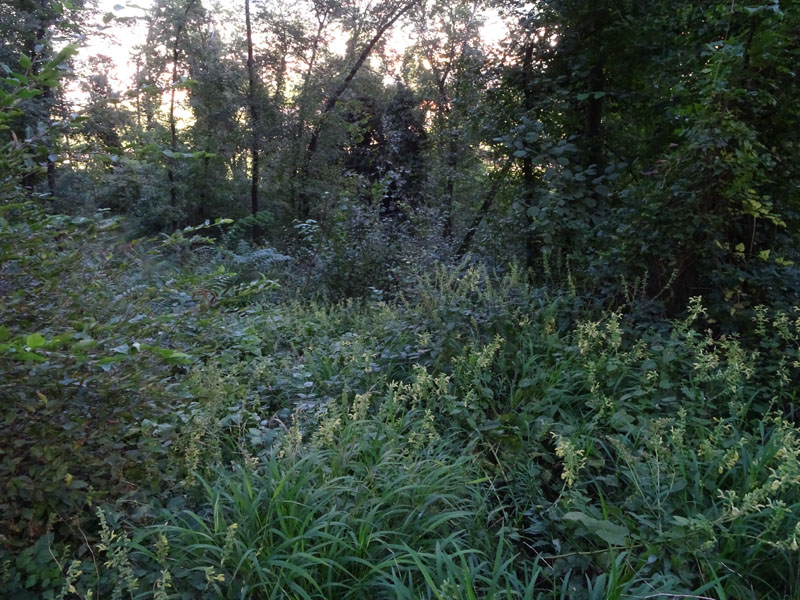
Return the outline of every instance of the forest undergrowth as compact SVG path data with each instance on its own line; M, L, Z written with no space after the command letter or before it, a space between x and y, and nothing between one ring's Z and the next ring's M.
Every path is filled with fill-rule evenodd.
M798 539L800 535L800 443L795 394L800 356L800 311L757 307L737 334L722 333L699 296L676 321L648 318L634 296L614 309L593 310L571 280L532 284L561 269L545 265L537 275L512 267L500 272L471 259L413 274L417 282L394 296L339 301L300 290L297 262L263 250L231 252L207 237L226 223L187 229L157 240L126 241L113 218L25 217L19 206L3 280L14 292L2 308L0 384L6 403L1 416L0 587L7 598L496 598L798 598Z
M776 0L633 2L441 0L265 1L159 0L142 4L44 0L0 5L0 600L335 599L800 599L800 425L796 399L800 369L800 147L797 143L800 4Z

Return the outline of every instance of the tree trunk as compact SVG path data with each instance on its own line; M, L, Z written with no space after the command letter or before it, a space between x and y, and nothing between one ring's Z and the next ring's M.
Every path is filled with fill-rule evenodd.
M251 122L251 160L252 164L251 183L251 213L254 219L259 211L259 161L260 157L259 146L259 113L256 100L257 78L254 59L250 10L250 0L245 0L246 33L248 58L247 65L249 83L248 92L248 99ZM252 228L252 237L255 242L260 234L258 226L254 221Z
M49 141L48 146L47 171L48 190L51 197L55 196L56 190L55 163L50 157L52 156L52 141ZM40 4L42 11L42 20L40 28L37 32L37 40L41 45L44 41L46 30L44 20L49 4L49 0L41 0ZM50 122L50 106L53 95L53 90L49 87L45 87L42 94L42 98L48 110L48 122Z
M523 158L522 163L523 191L526 227L525 235L526 265L529 269L534 266L538 249L534 228L535 223L529 212L533 205L535 195L534 193L535 179L533 171L533 161L529 155ZM533 66L534 40L529 40L525 48L523 63L523 81L524 89L525 109L528 114L534 109L535 100L531 83L533 79Z
M184 21L179 24L176 30L172 56L173 60L172 81L170 100L169 116L170 138L170 148L173 155L177 152L178 148L177 131L174 112L175 106L175 92L178 79L179 48L180 36L185 26L189 13L196 0L189 0L184 11ZM178 226L177 213L177 207L178 203L177 194L177 185L174 171L175 165L175 157L170 155L167 162L168 167L167 171L168 179L170 186L170 204L173 212L172 227L173 231L177 230Z
M39 75L38 62L35 56L40 53L36 51L37 46L44 45L46 35L49 0L40 0L41 13L38 26L36 30L35 37L32 41L29 39L29 48L28 52L33 60L33 64L31 68L34 76ZM55 163L50 157L53 153L52 144L51 140L45 140L47 151L47 160L46 171L49 195L54 197L56 190ZM49 124L51 121L51 104L53 97L53 90L49 87L45 87L40 98L46 112L46 119ZM22 186L32 191L36 178L36 174L29 174L24 177L22 181Z
M597 176L602 175L604 169L602 127L603 111L603 99L602 95L605 85L605 76L602 62L598 60L591 68L589 75L588 84L590 95L587 101L585 117L586 121L585 132L587 139L587 166L596 165Z
M137 131L140 137L140 143L141 141L141 135L142 129L141 116L142 112L141 108L140 91L140 70L141 58L137 56L136 63L136 76L135 80L136 84L136 92L135 101L136 111Z
M510 168L514 161L513 154L506 161L501 171L497 176L484 198L483 202L466 233L456 253L456 258L461 259L465 255L469 248L473 238L484 218L490 210L494 200L501 187Z
M453 214L454 196L455 174L458 167L458 146L454 132L448 130L448 157L447 164L448 170L446 180L444 202L445 221L443 228L443 235L446 241L452 241L453 231Z
M451 117L450 113L451 101L446 87L449 76L454 68L457 58L463 57L467 44L470 39L469 33L478 8L478 1L474 0L471 12L458 53L452 44L445 69L441 73L436 67L436 55L439 50L438 45L428 48L427 58L431 65L436 82L439 95L440 111L442 122L442 127L447 133L447 173L445 183L445 194L443 199L444 215L443 236L446 241L452 241L453 233L453 212L455 185L455 175L459 165L458 154L459 147L456 132L451 129Z
M274 104L280 109L284 104L286 96L286 84L288 64L288 57L290 49L290 45L285 32L282 31L278 48L280 53L277 66L275 70L275 83Z
M308 97L308 92L312 75L323 33L327 23L328 11L318 18L318 28L312 47L307 70L304 75L303 82L298 100L298 118L294 137L295 151L297 156L303 156L301 140L306 126ZM292 182L292 200L294 204L298 203L300 188L298 185L299 175L298 163L294 163ZM302 168L302 162L299 167Z
M208 203L209 191L209 184L210 178L207 176L203 176L201 186L200 184L199 203L197 211L197 224L203 223L206 218L206 204ZM209 155L213 147L210 133L206 140L205 147L205 155L202 159L202 163L203 167L201 171L204 175L210 173L210 159Z
M458 145L455 132L451 130L450 105L450 99L447 93L445 85L449 70L437 77L437 85L439 93L439 101L441 105L441 114L444 128L447 133L447 172L445 186L445 194L443 199L444 211L443 237L448 241L452 240L454 195L455 173L458 167Z
M177 80L179 51L178 46L178 32L176 32L175 43L173 50L173 60L172 83L170 98L169 117L170 139L170 148L173 155L168 157L167 164L167 173L170 190L170 204L172 211L172 231L178 230L177 209L177 190L174 170L175 166L175 159L174 154L177 153L177 132L174 112L175 104L175 87Z

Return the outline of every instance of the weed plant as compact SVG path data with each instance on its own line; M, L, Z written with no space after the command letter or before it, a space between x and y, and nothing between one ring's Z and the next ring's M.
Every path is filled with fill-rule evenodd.
M532 287L520 270L498 277L477 266L435 270L393 301L305 302L262 285L244 289L229 272L209 263L200 274L187 262L168 280L155 268L118 300L130 318L149 310L148 325L124 330L125 356L89 371L100 386L108 375L149 382L146 388L124 387L132 404L151 395L148 414L119 414L130 432L120 464L133 490L96 488L68 507L78 518L62 528L64 504L38 505L52 515L38 540L0 558L2 586L15 598L600 598L694 596L713 598L795 598L799 596L800 437L795 412L800 314L759 307L740 335L721 334L698 298L679 322L645 322L622 309L591 314L576 310L580 297ZM191 258L195 252L178 240L170 248ZM141 340L159 351L129 352ZM153 261L153 255L143 253L126 260ZM96 451L112 452L100 439Z

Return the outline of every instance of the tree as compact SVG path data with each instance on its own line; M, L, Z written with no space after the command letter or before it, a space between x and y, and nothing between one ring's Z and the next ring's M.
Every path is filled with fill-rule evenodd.
M246 37L247 43L248 98L251 123L251 167L252 171L251 180L251 215L256 216L259 211L259 154L260 150L258 141L260 126L260 119L256 97L258 85L253 49L252 33L250 13L250 0L245 0ZM255 241L259 235L258 226L254 224L252 230L252 236Z
M122 145L121 133L130 125L126 112L120 108L122 97L120 91L115 89L109 77L114 67L112 59L104 55L97 55L89 59L88 67L92 70L81 83L81 88L87 95L87 108L84 116L88 117L83 121L82 133L91 140L95 140L101 152L120 152Z
M355 61L345 76L328 97L321 109L316 123L312 129L309 140L304 152L302 165L299 174L299 180L301 187L299 209L301 218L306 219L310 214L311 209L309 196L306 190L309 180L312 162L317 152L321 134L329 116L349 86L372 51L386 32L399 18L405 14L416 4L418 0L411 0L401 3L386 0L373 9L370 15L375 24L374 32L359 52ZM358 36L358 30L355 30L351 36L353 47Z
M542 0L532 9L519 3L508 3L519 18L512 53L503 68L503 83L494 89L496 128L520 162L518 186L527 223L529 263L532 251L569 253L612 295L620 276L646 278L650 295L670 298L669 310L681 310L690 295L711 294L721 299L753 293L737 283L746 269L757 268L778 251L772 242L796 209L794 193L775 195L771 174L776 166L789 164L793 148L774 145L776 120L764 105L795 106L795 83L773 68L753 69L753 61L768 55L773 65L785 65L798 45L790 32L797 25L796 15L769 1L750 6L719 2L659 2L643 5L623 1L595 4L556 0ZM797 173L782 171L791 181Z
M171 229L177 229L179 220L178 186L175 174L179 147L175 110L177 90L187 87L186 77L182 76L186 31L188 27L200 24L204 15L204 10L199 0L182 0L178 2L159 0L148 15L148 32L146 45L144 49L146 64L145 78L149 88L155 92L154 96L158 99L165 88L169 90L168 118L169 148L165 153L167 157L167 176L169 183L170 206L172 214L171 221ZM165 87L160 80L168 64L172 75ZM147 125L152 126L152 107Z
M422 187L426 173L425 156L424 152L427 138L418 102L413 91L402 83L398 83L381 120L382 130L385 141L385 147L382 158L381 173L383 179L382 212L385 216L405 216L406 207L413 210L420 204Z
M55 37L61 41L67 36L78 33L83 26L81 12L84 2L79 0L66 9L64 3L51 0L22 0L18 2L0 1L0 62L15 63L20 53L31 60L30 72L34 77L38 76L41 66L50 63L54 56L52 44ZM31 132L39 130L49 132L42 139L47 148L45 156L47 189L51 198L56 192L56 165L57 157L55 143L50 127L52 110L55 102L53 86L41 86L36 96L26 100L26 107L19 116L20 120L19 126ZM32 172L25 177L24 186L31 191L39 175ZM61 63L60 68L64 69L66 65Z
M207 219L222 216L242 216L230 198L239 194L238 190L246 175L236 167L241 148L247 144L247 128L239 116L240 109L246 106L247 69L241 58L241 48L226 42L220 33L224 16L209 14L206 23L187 32L186 60L189 76L194 83L188 90L193 122L186 129L187 142L194 151L193 156L186 164L189 176L185 178L194 191L192 195L196 200L187 207L189 222L198 226Z
M466 104L459 93L465 91L462 86L480 87L472 76L470 59L482 54L478 48L481 21L478 14L480 4L479 0L469 0L454 2L436 2L420 4L412 15L416 35L418 39L416 51L420 53L423 63L420 76L420 84L432 83L434 123L438 134L443 138L444 189L442 207L444 217L443 234L446 239L452 239L455 184L460 156L465 150L464 136L466 115L454 113L454 108L458 109ZM454 99L462 105L454 107Z

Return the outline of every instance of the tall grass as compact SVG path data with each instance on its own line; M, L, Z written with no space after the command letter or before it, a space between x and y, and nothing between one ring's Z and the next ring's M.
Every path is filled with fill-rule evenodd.
M409 456L406 437L417 415L409 413L408 422L398 428L385 426L378 421L353 421L338 430L334 444L323 443L304 450L289 447L265 457L250 469L240 468L216 472L214 480L201 481L205 496L201 509L171 515L167 524L154 527L135 544L139 555L151 561L159 559L151 549L162 537L171 550L162 561L176 586L190 585L212 598L340 598L453 597L504 597L514 590L529 588L509 567L516 556L501 524L492 522L484 481L472 455L454 455L452 441L440 440Z

